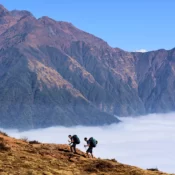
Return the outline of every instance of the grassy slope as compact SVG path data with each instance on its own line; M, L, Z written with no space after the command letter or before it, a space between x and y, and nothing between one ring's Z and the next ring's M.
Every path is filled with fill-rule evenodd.
M113 175L166 175L166 173L148 171L132 166L125 165L117 162L117 161L113 160L95 159L97 158L92 159L86 158L84 152L78 151L78 155L72 154L69 152L69 148L67 145L47 144L31 144L27 141L19 140L9 137L0 134L0 174L3 175L80 175L108 175L106 174Z

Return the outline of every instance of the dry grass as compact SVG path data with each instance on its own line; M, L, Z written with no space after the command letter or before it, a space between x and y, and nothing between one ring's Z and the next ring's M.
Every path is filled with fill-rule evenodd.
M86 101L86 99L78 90L74 89L72 85L60 75L57 71L50 67L46 66L43 64L35 60L29 60L28 64L31 71L35 72L37 73L37 77L38 81L40 84L40 89L44 88L43 87L43 83L49 88L53 88L57 87L58 88L62 88L66 89L75 97L81 97L85 99Z
M106 160L94 158L95 159L86 158L86 155L82 152L78 150L78 154L70 153L70 149L68 145L46 144L41 144L36 141L26 142L26 139L24 140L19 139L19 140L4 136L5 135L0 135L0 174L5 175L11 174L16 175L77 175L136 175L167 175L167 174L159 172L160 171L143 170L136 167L126 165L119 163L115 160Z
M48 67L41 63L35 60L29 60L29 68L33 71L37 73L37 78L39 82L44 82L44 83L48 88L59 87L59 88L65 86L70 86L70 84L65 80L63 78L57 71L50 67Z

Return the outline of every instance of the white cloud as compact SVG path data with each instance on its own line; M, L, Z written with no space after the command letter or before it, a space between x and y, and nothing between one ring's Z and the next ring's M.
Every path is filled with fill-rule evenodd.
M136 50L135 52L139 52L144 53L148 51L145 49L138 49L140 50Z
M156 167L160 170L171 173L175 173L175 114L154 114L137 118L121 118L123 121L123 123L100 127L83 127L81 126L69 128L61 127L54 127L43 129L34 130L23 132L19 132L16 130L7 130L6 132L10 135L14 137L19 138L26 136L31 140L38 140L42 142L57 143L66 144L68 139L68 134L78 134L81 140L81 144L77 146L83 151L85 151L83 139L85 137L90 137L92 136L98 140L99 142L98 146L94 150L94 154L96 157L109 158L115 158L120 162L127 164L134 165L143 168L156 168Z

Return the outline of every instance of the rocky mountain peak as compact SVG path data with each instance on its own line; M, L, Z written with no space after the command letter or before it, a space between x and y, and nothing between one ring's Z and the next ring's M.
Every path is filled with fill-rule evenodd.
M0 5L0 17L6 15L9 11L1 4Z
M11 16L12 16L17 19L20 19L21 17L32 16L33 16L31 12L24 10L13 10L11 11L10 12Z

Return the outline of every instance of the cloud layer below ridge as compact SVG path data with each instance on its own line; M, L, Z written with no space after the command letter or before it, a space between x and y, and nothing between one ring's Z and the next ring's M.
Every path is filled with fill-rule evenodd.
M81 140L81 144L77 147L83 151L85 151L83 138L92 136L98 140L99 144L94 150L94 154L96 157L107 158L114 158L118 161L122 163L138 166L142 168L158 168L159 170L171 173L175 173L175 114L155 114L144 116L137 118L120 118L123 122L119 124L109 125L111 126L95 127L86 127L80 126L68 128L64 127L54 127L43 129L32 130L24 132L20 132L16 130L5 130L9 135L17 138L26 137L30 140L37 140L42 142L53 143L67 144L68 136L70 134L78 134Z

